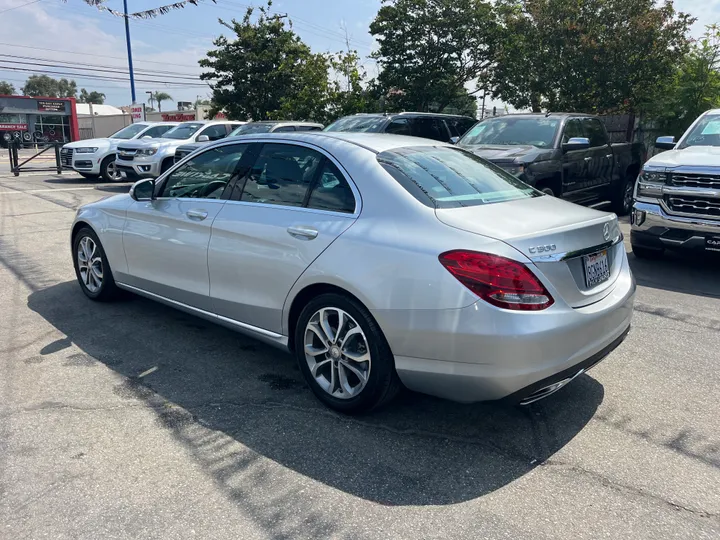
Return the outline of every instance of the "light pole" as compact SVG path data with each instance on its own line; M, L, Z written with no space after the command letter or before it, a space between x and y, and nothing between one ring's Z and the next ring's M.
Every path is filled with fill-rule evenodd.
M133 66L132 59L131 44L129 26L129 21L127 4L127 0L123 0L124 13L124 17L126 37L129 71L131 90L132 104L136 104L136 97Z

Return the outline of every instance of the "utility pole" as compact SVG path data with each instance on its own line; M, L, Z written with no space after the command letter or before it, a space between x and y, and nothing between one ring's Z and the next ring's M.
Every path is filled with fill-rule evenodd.
M136 104L136 96L135 87L133 66L132 59L131 44L129 26L129 20L127 4L127 0L123 0L125 29L128 58L129 71L131 90L132 104Z

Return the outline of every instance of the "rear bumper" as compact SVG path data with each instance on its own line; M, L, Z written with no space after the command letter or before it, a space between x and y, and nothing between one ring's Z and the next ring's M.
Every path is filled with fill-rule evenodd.
M460 402L472 402L507 399L513 401L521 401L546 385L571 377L601 360L623 340L630 328L636 286L625 258L622 271L611 293L599 302L580 308L554 306L543 312L519 313L496 309L481 301L466 308L455 310L418 310L410 314L374 312L395 354L396 368L402 381L409 389Z
M631 245L651 249L674 249L705 250L705 241L708 236L720 236L720 220L716 220L675 216L669 214L658 204L635 201L631 218Z

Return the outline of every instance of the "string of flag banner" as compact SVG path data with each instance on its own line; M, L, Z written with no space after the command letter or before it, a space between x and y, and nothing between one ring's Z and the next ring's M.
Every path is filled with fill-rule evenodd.
M187 4L191 4L196 6L203 0L185 0L151 9L128 14L126 17L136 19L151 19L160 15L164 15L173 10L184 9ZM94 3L96 8L102 11L105 11L117 17L124 18L126 15L122 12L111 9L102 4L102 0ZM217 3L216 0L210 0L214 3Z

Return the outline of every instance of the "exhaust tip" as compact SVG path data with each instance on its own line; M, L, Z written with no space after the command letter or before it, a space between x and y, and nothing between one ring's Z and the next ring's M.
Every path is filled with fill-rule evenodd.
M520 400L519 404L524 406L538 401L553 394L565 386L573 380L587 371L584 367L570 377L561 380L546 386L534 392L528 396Z

